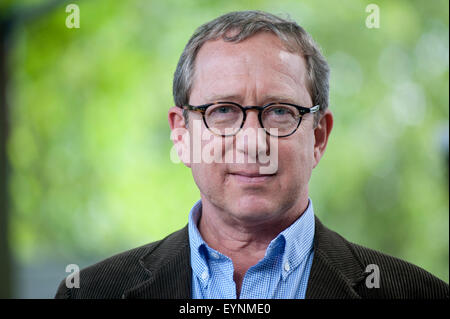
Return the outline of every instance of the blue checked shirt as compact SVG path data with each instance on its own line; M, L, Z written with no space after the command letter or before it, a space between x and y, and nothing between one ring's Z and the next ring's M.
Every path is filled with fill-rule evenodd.
M286 299L304 299L313 258L314 216L312 203L310 199L308 208L294 223L272 240L267 249L264 257L255 265L248 269L244 277L239 298L244 299L267 299L271 298ZM192 282L192 299L236 299L236 287L233 277L234 270L232 260L226 256L211 248L206 244L198 230L197 226L201 213L202 204L199 200L190 211L188 225L191 256L191 266L193 271Z

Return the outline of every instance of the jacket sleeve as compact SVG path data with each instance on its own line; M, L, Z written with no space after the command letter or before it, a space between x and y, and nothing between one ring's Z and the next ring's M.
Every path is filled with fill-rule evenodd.
M70 299L71 297L71 292L69 288L67 288L66 283L66 279L63 279L60 284L54 298L57 299Z

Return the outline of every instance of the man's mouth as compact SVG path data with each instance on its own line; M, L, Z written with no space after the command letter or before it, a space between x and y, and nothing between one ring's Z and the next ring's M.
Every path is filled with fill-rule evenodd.
M239 171L234 171L236 172L231 172L228 174L237 181L243 183L259 183L266 182L273 178L276 174L260 174L259 172Z

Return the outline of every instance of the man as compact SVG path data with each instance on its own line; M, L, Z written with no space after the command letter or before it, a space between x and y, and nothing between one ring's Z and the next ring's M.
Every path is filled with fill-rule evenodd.
M114 256L81 271L79 288L67 288L63 280L57 293L56 298L448 298L449 286L424 270L406 262L351 243L327 228L314 216L313 205L308 192L308 185L312 172L324 154L333 124L333 116L328 107L328 65L311 37L297 24L263 12L245 11L226 14L200 27L191 38L182 54L175 74L173 91L176 106L169 110L169 124L174 133L172 137L180 157L191 170L202 199L190 210L188 226L162 240ZM273 169L266 170L267 156L271 156ZM214 160L204 160L211 152Z

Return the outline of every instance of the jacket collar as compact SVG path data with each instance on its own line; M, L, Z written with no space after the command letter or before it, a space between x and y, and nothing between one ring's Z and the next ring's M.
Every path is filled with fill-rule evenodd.
M122 298L151 299L187 299L191 298L191 282L192 275L190 263L190 254L188 232L187 226L182 229L170 235L147 251L139 260L141 265L149 275L149 279L127 291L123 294Z
M320 299L361 298L358 293L358 289L364 280L366 275L364 273L363 267L361 263L354 253L348 241L336 233L325 227L316 216L315 221L314 256L310 274L306 296L307 299Z
M349 243L339 235L325 227L316 216L315 218L314 255L306 295L306 299L318 299L361 298L358 293L358 288L365 279L363 267L359 260L354 253ZM192 272L190 262L190 256L188 226L186 226L150 248L139 260L141 265L149 275L149 279L123 293L123 298L184 299L190 299L192 295L191 289L192 279Z

